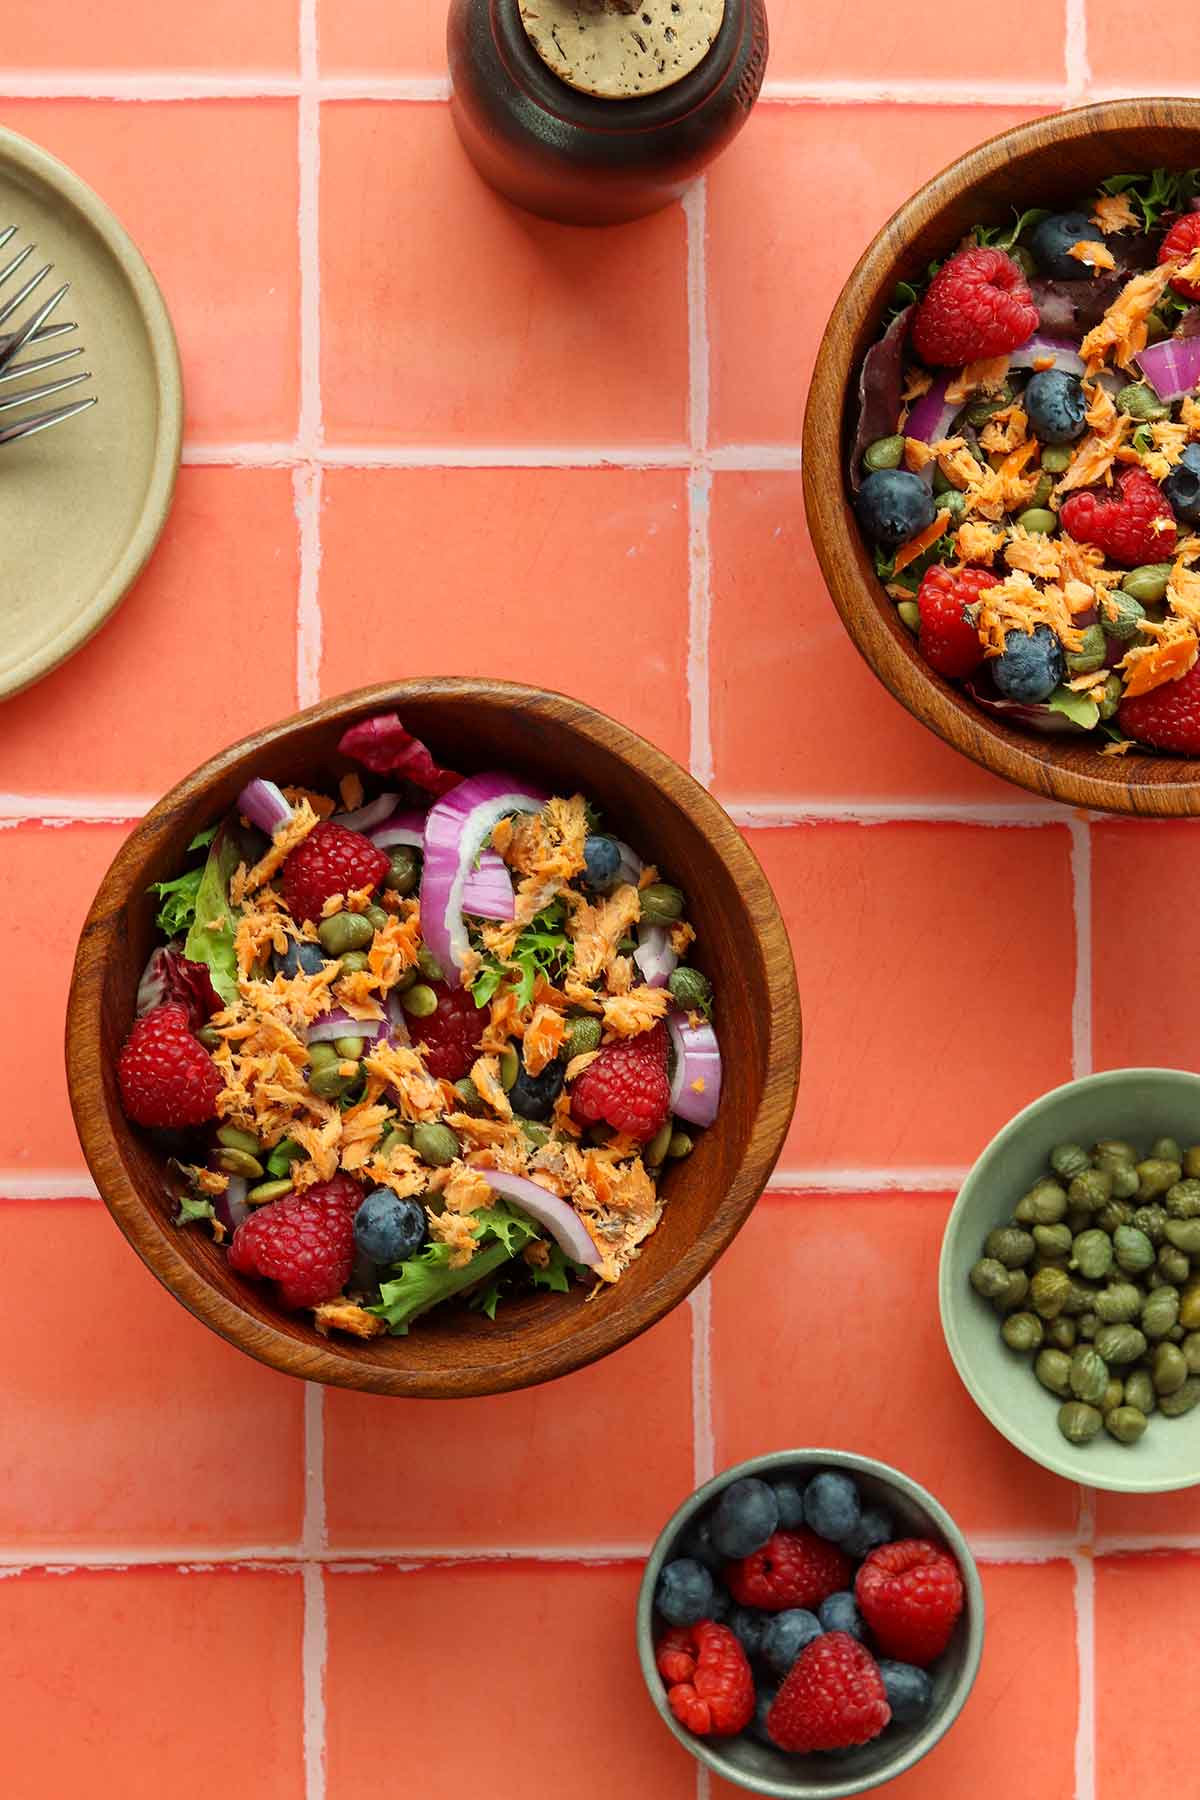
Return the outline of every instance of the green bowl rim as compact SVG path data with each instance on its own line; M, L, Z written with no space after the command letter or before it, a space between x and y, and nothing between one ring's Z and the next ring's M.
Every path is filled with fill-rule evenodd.
M982 1585L970 1544L945 1507L919 1483L891 1465L866 1455L816 1446L769 1452L729 1466L693 1491L675 1511L656 1538L645 1563L636 1606L636 1633L639 1659L646 1688L658 1714L685 1749L726 1781L774 1800L843 1800L894 1780L916 1764L939 1742L961 1713L976 1678L982 1655L986 1609ZM778 1474L798 1463L811 1463L873 1477L897 1489L909 1501L923 1509L958 1561L965 1589L963 1662L938 1720L906 1746L879 1773L814 1785L800 1778L784 1783L765 1775L751 1781L705 1741L684 1730L667 1706L662 1680L654 1663L653 1596L660 1568L680 1533L697 1513L733 1481L748 1476Z
M1062 1459L1051 1458L1035 1447L1019 1426L995 1415L972 1374L970 1360L956 1321L963 1297L952 1280L950 1266L952 1253L963 1230L966 1211L964 1200L983 1160L1020 1137L1025 1127L1050 1103L1069 1092L1084 1089L1100 1091L1135 1077L1186 1082L1200 1088L1200 1073L1175 1068L1138 1066L1102 1071L1077 1078L1053 1088L1027 1104L980 1151L961 1185L944 1228L939 1264L939 1307L944 1337L957 1373L977 1407L992 1426L1022 1453L1057 1476L1077 1484L1113 1492L1141 1494L1166 1493L1198 1485L1200 1475L1178 1479L1147 1479L1132 1472L1129 1478L1102 1477L1085 1466L1086 1447L1080 1448L1078 1461L1073 1460L1065 1440ZM1200 1467L1200 1446L1196 1454Z

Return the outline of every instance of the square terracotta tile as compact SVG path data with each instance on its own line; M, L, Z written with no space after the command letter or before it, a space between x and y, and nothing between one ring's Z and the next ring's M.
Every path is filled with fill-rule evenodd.
M45 1283L14 1283L0 1328L6 1379L0 1392L0 1440L22 1451L0 1460L0 1544L44 1551L58 1547L275 1547L298 1542L303 1508L303 1388L241 1354L198 1323L151 1277L98 1201L19 1202L0 1197L0 1223L10 1268L86 1269L89 1301L72 1305L66 1296L48 1319Z
M970 0L955 16L955 31L944 34L935 8L898 9L885 0L868 0L854 11L853 29L848 31L846 16L832 9L812 11L788 1L769 10L772 46L767 80L805 84L845 81L857 84L915 82L929 88L941 83L963 83L968 89L981 84L981 46L993 37L994 17L985 0ZM1003 46L985 54L987 80L1045 88L1064 81L1065 29L1064 4L1055 0L1043 10L1020 1L1006 18ZM990 134L980 129L979 140Z
M681 441L685 430L687 362L685 223L680 207L608 234L573 230L537 220L502 201L480 180L459 147L445 105L338 104L324 108L322 134L323 359L326 425L331 442L541 445L631 445Z
M690 1310L682 1305L657 1327L605 1361L556 1382L520 1393L429 1406L405 1401L382 1408L372 1396L331 1390L327 1396L325 1429L328 1526L333 1547L452 1549L570 1546L646 1547L693 1485ZM639 1449L636 1457L626 1455L631 1403L637 1405ZM504 1470L503 1503L493 1482L479 1477L484 1469ZM415 1439L421 1441L421 1479L414 1481L412 1453Z
M1196 1066L1195 1015L1200 1002L1200 969L1191 957L1179 958L1170 975L1169 995L1164 989L1161 955L1143 933L1129 933L1130 908L1135 892L1178 894L1189 891L1195 878L1195 840L1186 822L1141 824L1130 821L1094 825L1091 831L1093 859L1093 928L1098 952L1093 956L1094 1052L1096 1067L1166 1066L1190 1070ZM1120 943L1120 955L1104 954L1105 948Z
M427 77L446 73L446 0L405 0L402 5L380 6L377 0L319 0L320 58L324 75L407 76Z
M1106 1541L1154 1540L1166 1547L1182 1538L1193 1542L1200 1537L1200 1487L1193 1487L1170 1493L1135 1495L1096 1491L1095 1508L1097 1540L1102 1546Z
M948 1800L980 1791L982 1771L995 1769L1008 1753L1020 1800L1063 1800L1074 1792L1074 1749L1078 1692L1073 1573L1069 1564L1055 1562L1036 1566L996 1565L981 1568L987 1613L984 1652L979 1674L962 1713L933 1751L912 1770L886 1785L887 1800ZM714 1779L711 1792L725 1800L737 1800L743 1790Z
M523 1800L568 1790L572 1800L612 1800L613 1795L653 1795L655 1800L694 1800L696 1764L663 1727L647 1696L636 1655L633 1620L640 1566L585 1567L528 1563L331 1575L327 1580L329 1653L326 1687L328 1730L328 1800L395 1800L397 1777L397 1695L403 1693L403 1784L423 1800L457 1800L482 1788L490 1800ZM450 1690L469 1688L469 1724ZM588 1695L603 1695L603 1705L590 1705Z
M1089 8L1087 23L1087 56L1093 85L1121 93L1189 94L1194 91L1200 69L1195 36L1187 10L1164 6L1155 16L1153 32L1143 29L1143 17L1131 0L1105 0L1105 4Z
M717 1468L793 1444L824 1444L879 1457L914 1477L939 1498L967 1534L1024 1539L1072 1533L1077 1523L1079 1491L1029 1462L986 1422L959 1379L945 1345L938 1314L937 1267L949 1198L892 1194L881 1196L770 1196L762 1202L713 1274L712 1357ZM807 1343L819 1359L820 1378L796 1382L796 1367Z
M829 825L746 834L772 883L792 935L806 1035L798 1112L782 1158L785 1168L890 1168L967 1166L1004 1122L1038 1094L1070 1077L1075 945L1068 833L1061 825L1021 830L891 823L883 826ZM1003 923L1023 915L1036 894L1037 936L1008 930Z
M21 1030L0 1032L0 1091L21 1101L0 1109L0 1171L83 1171L85 1166L69 1109L63 1054L63 1021L75 950L81 927L101 879L129 830L122 826L78 825L57 829L24 826L0 830L0 992L4 993L6 1017L22 1021ZM53 904L40 909L35 930L30 925L31 896L53 894Z
M1101 1558L1095 1568L1096 1800L1118 1800L1131 1786L1130 1753L1136 1755L1136 1774L1131 1784L1147 1795L1163 1784L1169 1789L1192 1781L1191 1773L1184 1774L1178 1737L1180 1677L1195 1649L1195 1596L1200 1575L1200 1559L1193 1555L1168 1554L1153 1556ZM1128 1724L1137 1721L1136 1739L1130 1742Z
M136 241L163 289L178 336L185 377L186 436L196 442L290 439L296 431L298 382L297 109L289 99L195 103L5 102L4 125L34 139L78 170L110 206Z
M686 486L683 474L661 471L478 470L333 471L326 475L322 532L323 692L336 693L391 675L430 673L509 677L563 689L626 721L678 759L687 758L688 712L684 672L688 609Z
M8 68L26 70L167 71L294 72L297 62L297 0L256 0L252 7L240 0L208 0L204 6L156 6L141 0L100 8L71 8L68 29L64 29L64 15L36 0L9 0L4 17L4 62Z
M4 1791L14 1800L33 1800L50 1792L135 1800L169 1794L173 1800L208 1800L213 1794L254 1794L254 1800L299 1800L304 1791L301 1673L302 1587L299 1575L242 1571L189 1572L152 1568L116 1572L30 1573L0 1581L0 1721L5 1747Z
M35 687L5 703L0 787L10 792L71 794L137 792L154 800L190 769L257 726L284 716L295 707L297 540L291 477L286 471L185 468L180 475L175 504L155 558L113 618L76 656ZM244 646L246 653L220 655L210 664L210 678L197 677L196 654L221 644Z
M723 800L747 803L796 799L962 800L1012 804L1015 791L946 746L892 698L854 648L824 585L805 525L801 474L797 473L719 473L714 477L711 516L712 577L711 685L716 788Z
M712 435L714 443L799 443L808 384L820 339L840 287L877 229L912 192L958 154L1032 113L993 107L825 106L764 106L709 176L709 310L712 347ZM897 12L898 29L907 31L912 20ZM802 16L805 33L813 26L808 8ZM854 41L862 41L856 19Z

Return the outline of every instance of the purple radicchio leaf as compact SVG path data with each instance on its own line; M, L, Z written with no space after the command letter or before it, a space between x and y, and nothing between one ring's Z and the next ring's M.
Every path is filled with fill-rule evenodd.
M899 420L903 379L903 349L913 308L909 306L895 317L881 338L870 347L863 358L858 385L858 416L849 454L848 478L851 491L856 494L863 480L862 457L866 448L878 439L896 434Z

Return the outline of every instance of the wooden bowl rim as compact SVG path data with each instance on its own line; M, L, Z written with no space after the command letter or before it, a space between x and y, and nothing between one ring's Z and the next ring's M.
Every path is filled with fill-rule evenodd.
M799 1085L802 1016L789 938L770 884L745 839L718 802L675 761L627 727L581 701L546 689L490 679L430 677L370 686L334 697L242 738L182 779L146 813L123 843L105 875L82 928L67 1005L66 1054L68 1084L78 1137L101 1198L124 1235L153 1274L192 1314L236 1347L283 1373L336 1386L412 1398L460 1398L532 1386L565 1375L625 1345L672 1310L708 1272L751 1213L783 1148ZM192 802L251 749L275 745L306 725L353 719L372 712L402 710L410 701L504 699L545 718L548 731L565 725L606 753L615 754L663 792L665 777L684 785L686 808L666 788L667 797L709 841L733 877L763 957L770 997L765 1078L742 1163L705 1230L637 1303L598 1312L529 1368L517 1354L494 1366L494 1380L469 1382L452 1366L411 1370L368 1363L335 1340L309 1345L255 1318L212 1286L172 1242L133 1179L106 1107L84 1108L76 1099L83 1071L97 1067L103 1054L101 1017L108 949L130 890L130 871L176 809ZM573 710L568 723L555 712L564 702Z
M1200 99L1165 97L1097 102L1015 125L969 150L920 187L878 231L845 282L821 339L806 406L802 455L803 488L810 535L827 589L854 643L877 677L914 717L980 766L1043 797L1077 808L1175 818L1200 815L1200 759L1139 756L1106 757L1084 748L1079 738L1041 739L990 717L957 688L925 666L903 626L883 609L881 587L858 568L856 556L862 542L845 490L843 443L847 408L853 404L858 365L843 367L840 338L852 341L889 292L900 246L910 240L929 214L958 199L1020 155L1126 128L1194 132L1200 144ZM831 488L823 432L830 418L839 421L837 483ZM1074 767L1061 760L1063 750L1075 757ZM1155 119L1154 108L1164 109L1171 117Z

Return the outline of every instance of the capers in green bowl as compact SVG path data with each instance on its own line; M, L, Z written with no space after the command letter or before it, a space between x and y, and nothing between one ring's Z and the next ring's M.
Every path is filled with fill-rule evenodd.
M1157 1492L1200 1484L1200 1409L1200 1363L1200 1340L1187 1342L1200 1328L1200 1228L1200 1160L1200 1075L1181 1070L1129 1069L1085 1077L1038 1098L998 1133L971 1168L950 1214L943 1241L939 1289L943 1328L957 1372L987 1418L1024 1453L1069 1480L1116 1491ZM1009 1279L1016 1273L1028 1278L1027 1292L1016 1306L1005 1306ZM1034 1238L1034 1255L1022 1262L1028 1236Z

